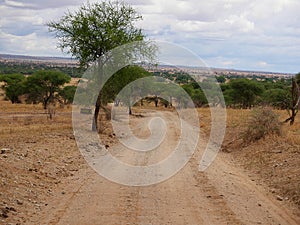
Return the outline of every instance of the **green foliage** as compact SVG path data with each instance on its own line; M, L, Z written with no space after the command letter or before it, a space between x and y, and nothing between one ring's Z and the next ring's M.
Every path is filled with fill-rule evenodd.
M115 99L117 95L125 86L138 79L143 77L150 76L151 74L141 67L137 66L126 66L110 77L103 87L100 94L101 98L101 101L103 105L107 104L109 102L113 102ZM138 90L129 90L128 89L126 93L122 92L126 95L125 96L121 96L125 99L121 99L126 103L129 104L130 98L134 91L135 92L139 92L139 94L142 90L143 86L142 84L138 87L142 88Z
M262 100L263 102L269 104L267 105L272 106L279 109L288 109L290 105L290 101L291 95L289 90L285 89L281 89L277 88L278 89L271 89L267 90L263 93Z
M280 122L277 114L273 112L271 108L257 108L253 110L252 109L243 137L244 142L248 143L251 142L258 140L266 136L271 134L280 135L281 133L281 124Z
M226 81L226 80L225 76L216 76L216 79L218 83L225 83Z
M156 76L151 79L151 82L147 82L147 86L145 90L146 92L147 93L155 97L149 98L148 99L153 102L157 108L159 104L160 103L166 107L174 105L173 104L173 98L177 98L181 96L181 93L179 93L178 85L174 83L167 79L165 79L161 77Z
M249 108L260 105L266 105L281 109L286 109L290 108L291 92L290 94L291 83L291 79L268 78L257 80L253 79L251 80L244 78L230 78L228 83L224 83L224 78L228 80L228 76L217 76L217 82L213 79L207 78L198 83L194 81L191 77L184 73L164 71L160 73L155 71L154 75L170 79L181 85L183 89L187 92L192 99L196 107L202 107L208 105L208 97L210 98L209 102L216 105L221 102L222 96L220 96L219 87L221 88L225 102L228 107L245 108ZM209 97L203 93L208 93Z
M89 65L97 60L99 68L100 80L104 74L102 73L103 65L109 61L114 64L113 60L117 61L121 59L114 59L116 56L112 57L108 53L117 47L136 41L141 41L145 38L140 28L135 27L135 23L143 18L131 7L131 6L119 1L102 0L101 2L92 4L88 3L82 6L78 10L73 13L69 11L57 22L48 22L49 32L54 32L59 42L58 46L63 50L65 50L70 53L80 61L81 67L88 67ZM92 126L92 130L96 131L98 128L98 117L100 108L103 108L103 102L107 102L111 96L111 95L106 96L100 93L99 94L96 101L95 108L94 118ZM139 46L138 49L128 49L129 53L117 56L124 60L129 56L127 55L136 56L135 51L139 51L146 55L151 55L154 50L149 48L143 48L146 46Z
M24 92L24 82L25 78L23 75L19 74L9 74L7 75L0 75L0 82L4 82L5 84L1 87L4 89L6 97L7 98L14 104L15 103L20 103L19 95L20 97Z
M70 77L58 71L51 70L45 71L47 70L43 70L35 73L29 77L27 79L25 83L25 91L28 95L27 102L37 103L42 102L45 109L46 109L49 103L54 101L55 93L59 93L61 86L70 81Z
M182 88L186 91L184 92L188 92L186 93L191 97L193 94L194 90L193 86L189 84L184 84L186 85L182 85Z
M65 87L59 90L58 93L58 97L61 97L63 100L65 105L66 104L71 104L73 101L74 97L77 87L75 86L65 86Z
M295 77L296 81L298 84L299 86L300 84L300 73L297 73Z
M40 70L57 70L62 72L72 77L81 77L83 73L83 69L76 67L78 66L70 65L66 66L65 64L57 64L41 63L36 63L28 61L29 62L0 62L0 74L16 74L31 75L36 72Z
M59 46L62 50L66 50L78 59L83 67L94 61L109 51L117 47L130 42L143 40L144 36L142 33L141 29L135 27L135 22L142 19L140 15L130 6L122 2L103 1L101 2L92 4L88 3L84 5L77 11L73 13L69 11L57 22L52 22L48 23L49 30L55 33L59 41Z
M182 86L182 88L186 91L193 101L194 105L197 107L201 107L208 104L208 101L203 91L199 86L197 83L197 85L193 84L187 84Z
M229 101L229 98L233 103L233 104L237 105L243 108L251 108L255 103L255 102L259 96L263 93L264 89L262 85L261 85L256 81L250 80L243 78L238 78L230 81L229 86L229 87L224 93L227 97L227 101Z
M188 84L190 82L191 78L188 74L182 73L180 73L176 75L176 82L180 84Z
M201 107L207 105L208 105L208 103L207 99L205 95L201 89L195 89L193 95L192 94L192 99L196 107Z

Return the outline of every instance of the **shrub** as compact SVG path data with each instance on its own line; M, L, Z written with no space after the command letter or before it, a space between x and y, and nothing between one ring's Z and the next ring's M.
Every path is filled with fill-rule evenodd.
M267 107L262 107L264 108L257 108L253 109L247 122L246 128L244 132L243 137L244 142L248 143L251 142L258 140L268 135L274 134L275 135L281 135L281 123L279 120L278 116L271 108Z

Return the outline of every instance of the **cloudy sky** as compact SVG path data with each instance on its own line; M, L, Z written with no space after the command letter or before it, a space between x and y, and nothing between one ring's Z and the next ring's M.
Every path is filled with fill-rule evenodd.
M151 39L167 41L181 45L193 51L211 67L232 68L237 69L295 73L300 71L300 0L295 0L125 0L141 13L144 19L138 24ZM0 53L46 56L68 56L55 47L57 43L44 24L52 20L58 20L66 10L74 10L87 1L79 0L0 0ZM90 0L91 3L97 0Z

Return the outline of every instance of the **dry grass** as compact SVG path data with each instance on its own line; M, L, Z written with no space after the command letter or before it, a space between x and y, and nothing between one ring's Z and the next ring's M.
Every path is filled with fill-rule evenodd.
M45 199L51 195L53 189L58 188L60 180L72 175L78 169L87 166L77 148L73 135L71 120L71 108L57 109L53 120L48 120L41 105L13 105L9 102L0 100L0 149L5 148L12 149L9 153L0 155L0 209L7 206L16 208L16 214L9 213L9 217L5 219L5 223L23 223L31 214L37 212L42 205L46 204ZM240 143L237 137L243 130L251 110L241 110L227 109L227 127L224 145L236 161L252 173L256 174L261 183L267 184L277 194L300 206L300 195L299 191L300 183L300 120L299 115L292 127L285 123L282 127L282 136L278 137L269 135L247 146ZM206 134L210 133L211 117L209 108L198 109L201 130ZM110 125L105 124L104 134L107 145L113 144L112 129ZM274 111L279 115L280 121L285 120L288 116L286 111ZM143 113L143 108L135 107L133 112L137 114ZM148 107L147 111L156 109ZM24 203L18 205L17 200Z
M248 119L247 122L245 129L242 136L244 142L247 143L253 142L258 140L268 135L281 135L281 122L279 121L279 117L271 108L267 107L262 107L264 108L256 108L252 110Z
M228 113L226 134L223 149L228 152L230 152L236 161L240 163L248 170L252 173L256 174L259 182L267 185L272 193L282 196L286 201L296 205L298 209L296 213L300 215L300 191L299 193L300 181L299 177L300 171L300 120L299 115L296 119L295 123L292 127L287 123L282 124L280 136L272 134L267 135L256 141L246 144L242 138L248 119L251 114L251 110L236 110L230 109L226 112ZM278 116L280 121L284 121L288 116L287 111L277 110L273 110Z
M73 135L71 120L71 108L57 109L53 120L48 120L41 105L10 104L12 103L0 100L0 149L9 149L4 154L0 154L0 161L1 165L0 170L0 215L3 208L12 208L15 210L7 213L8 218L0 218L0 223L9 224L24 224L27 218L31 215L39 211L41 207L45 207L46 200L52 193L53 189L56 189L63 177L73 176L74 172L85 165L80 153L77 148Z

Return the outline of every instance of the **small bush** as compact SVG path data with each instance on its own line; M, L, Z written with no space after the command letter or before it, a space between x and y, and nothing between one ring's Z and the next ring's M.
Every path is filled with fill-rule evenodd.
M281 123L279 120L278 115L270 108L266 107L264 108L257 108L253 110L252 111L248 120L247 124L243 137L244 142L248 143L251 142L258 140L268 135L272 134L277 135L281 135Z

